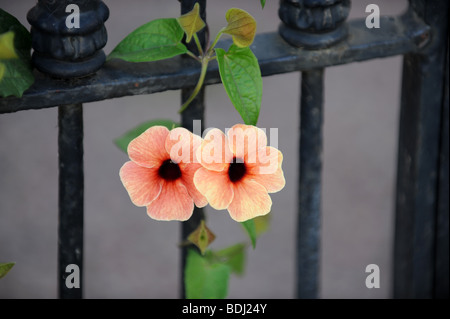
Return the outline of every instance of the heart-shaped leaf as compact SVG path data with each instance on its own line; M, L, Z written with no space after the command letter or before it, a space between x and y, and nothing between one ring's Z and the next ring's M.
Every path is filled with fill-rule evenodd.
M254 39L257 25L255 20L249 13L244 10L236 8L232 8L227 11L226 15L226 19L228 23L227 27L223 28L222 32L232 35L233 40L234 44L240 47L247 47L251 45Z
M207 227L204 220L201 220L201 222L197 229L188 236L187 240L198 247L202 254L203 255L204 255L207 247L214 241L215 237L214 233Z
M232 272L238 275L242 275L244 273L245 263L245 257L246 245L242 243L239 243L234 245L215 252L212 254L217 258L230 267Z
M31 40L31 36L29 32L16 18L0 8L0 35L10 31L14 32L14 45L15 51L19 57L25 61L30 60Z
M181 16L177 19L180 25L183 29L186 34L186 42L189 43L193 35L201 30L205 27L205 23L202 19L200 15L200 6L198 2L193 6L195 7L191 11Z
M186 264L184 272L185 276L185 291L187 299L225 299L228 293L228 284L230 273L230 267L222 263L212 261L211 258L203 257L194 250L189 248L187 255Z
M233 44L226 53L222 48L215 48L219 67L219 71L223 85L231 101L239 113L246 124L251 125L256 125L259 115L262 97L262 80L260 68L257 59L249 48L240 48Z
M172 17L167 19L157 19L143 25L132 32L120 42L110 54L107 59L117 58L132 62L147 62L160 60L170 58L187 52L186 46L181 42L184 32L177 20Z
M0 9L0 96L4 97L12 95L22 97L24 91L28 89L34 82L34 78L30 62L31 38L29 33L26 29L15 17Z

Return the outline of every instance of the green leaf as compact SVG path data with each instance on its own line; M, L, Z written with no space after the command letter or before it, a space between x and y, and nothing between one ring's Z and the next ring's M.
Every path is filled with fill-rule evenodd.
M0 279L4 277L11 269L15 264L14 262L10 263L0 263Z
M157 19L143 25L132 32L121 41L110 54L108 59L117 58L132 62L147 62L167 59L187 52L187 48L181 42L184 34L183 30L175 18L169 18L167 19Z
M262 97L262 80L261 73L257 59L249 48L240 48L233 44L226 53L222 48L216 48L217 59L219 66L219 70L222 82L229 97L234 106L239 113L246 124L251 125L256 125L259 115Z
M0 63L0 82L3 77L6 69L6 66L2 63Z
M264 9L266 1L267 0L260 0L262 8Z
M186 34L186 42L189 43L193 35L201 30L205 27L205 23L202 19L200 15L200 6L198 2L197 1L191 11L181 16L177 19L181 27L182 27Z
M24 94L22 93L32 85L34 81L34 77L29 64L20 59L8 59L6 60L0 60L0 63L4 65L4 69L2 77L0 77L0 96L4 97L12 95L20 97Z
M202 256L192 249L188 249L185 271L185 291L187 299L225 299L228 293L228 284L230 273L230 267L221 263L214 262L210 259Z
M14 33L13 31L9 31L2 34L0 34L0 59L17 59L19 58L15 51L14 44Z
M33 84L34 80L30 61L31 37L29 33L26 29L15 17L0 9L0 96L3 97L13 95L21 97L24 91L28 89Z
M14 46L20 58L27 60L31 59L30 58L31 42L31 36L27 29L13 16L1 9L0 10L0 34L7 33L5 32L11 31L15 33L14 42Z
M241 224L244 228L249 236L250 239L252 244L253 249L255 249L257 237L256 229L254 220L252 219L246 221L241 223Z
M255 20L249 13L244 10L236 8L232 8L227 11L226 15L226 19L228 23L227 27L222 30L222 32L232 35L233 41L235 45L242 48L247 47L251 45L254 39L256 32L257 25Z
M259 216L241 223L243 227L247 233L251 241L253 249L255 249L257 239L260 235L268 230L270 222L270 219L269 214L263 216Z
M149 128L153 126L157 126L158 125L167 127L170 130L181 125L170 120L159 119L161 120L153 120L143 123L127 132L123 135L114 140L117 147L126 153L128 145L131 141L140 135Z
M258 216L253 219L255 225L255 229L257 237L266 232L267 232L270 226L270 222L271 214L265 214L267 215Z
M198 227L188 236L187 240L193 244L198 247L202 255L204 255L207 248L215 239L216 236L212 232L206 225L204 220L201 220L201 221Z
M245 251L246 245L243 243L239 243L221 250L213 253L215 256L224 263L229 266L232 272L238 275L242 275L244 273L245 263Z

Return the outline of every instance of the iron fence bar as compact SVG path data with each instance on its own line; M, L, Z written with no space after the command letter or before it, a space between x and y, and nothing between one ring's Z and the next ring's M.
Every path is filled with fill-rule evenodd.
M324 73L324 68L312 68L301 73L300 128L299 185L296 248L296 298L318 298L319 292L320 246L321 230L321 201L322 185L321 181L323 137ZM339 50L348 36L348 25L346 21L350 8L350 0L340 0L336 1L320 0L312 2L305 2L300 5L295 1L287 0L280 0L279 15L282 22L279 27L279 34L294 47L300 47L313 54L320 54L325 51L317 49ZM347 52L342 52L343 57Z
M445 68L446 72L444 89L445 89L442 114L441 142L440 161L438 204L438 211L436 221L436 260L434 282L435 288L434 297L441 299L449 299L449 194L449 107L449 48L447 43L446 67Z
M9 97L0 99L0 113L7 113L30 109L38 109L73 103L84 103L131 95L148 94L169 90L177 90L182 88L193 87L196 83L200 73L197 62L192 59L184 59L179 56L172 59L149 63L134 64L119 60L108 61L97 73L92 76L71 81L54 79L36 72L36 80L32 87L20 98ZM366 28L364 19L349 21L348 26L349 38L327 49L319 50L307 50L295 48L286 43L277 32L256 35L252 50L258 58L263 76L318 68L403 54L418 51L427 39L426 35L429 31L429 27L419 18L413 14L407 14L402 16L389 18L381 17L382 28L374 32ZM211 62L205 81L205 85L220 83L220 78L216 62ZM218 47L228 47L230 40L219 41Z
M60 78L56 82L65 82L69 90L79 82L81 77L89 77L101 67L105 61L105 55L102 49L108 40L104 22L108 19L109 11L106 5L100 0L85 1L81 0L39 0L28 12L27 19L31 25L31 34L33 50L32 61L35 68L44 73L34 72L37 76L35 84L39 85L43 78ZM67 96L54 106L59 106L58 112L59 196L58 251L58 292L59 298L82 298L83 283L83 216L84 194L83 151L83 114L81 102ZM67 9L70 4L75 4L79 10L82 22L77 28L69 28L65 22L67 18ZM32 103L39 104L38 100L52 97L42 96ZM77 92L81 95L86 92ZM57 90L54 94L58 95Z
M193 120L201 120L201 130L203 133L204 127L204 120L205 104L204 97L205 89L203 88L189 106L182 114L182 126L193 132ZM195 206L192 217L187 221L181 223L181 242L185 242L190 234L200 225L201 220L205 218L204 210ZM181 251L181 261L180 265L181 269L180 295L181 299L186 297L184 287L184 271L186 263L187 251L192 245L188 246L182 246ZM183 89L182 91L181 98L182 102L186 101L192 93L192 89Z
M296 294L298 298L318 298L319 285L320 230L321 226L321 199L322 187L321 183L323 134L322 130L323 118L323 109L324 69L319 69L302 72L301 81L300 132L299 190L298 197L297 239L297 275Z
M411 0L409 8L431 26L431 40L422 52L408 54L404 56L398 159L396 207L396 218L394 252L394 298L432 298L434 294L436 240L435 236L437 211L441 118L444 94L445 64L445 54L448 40L447 35L448 1L427 1Z
M84 195L83 150L83 115L81 103L58 107L58 116L59 132L58 136L59 170L59 213L58 236L58 284L59 298L82 298L83 260L83 217ZM80 288L70 286L70 289L66 284L66 278L72 273L76 276L75 270L66 271L67 265L76 265L79 269L79 278ZM75 283L76 278L73 279L69 278L69 282Z
M203 133L204 127L205 99L205 88L202 88L198 94L186 110L184 110L181 116L181 125L192 132L194 128L194 120L201 120L201 130ZM203 208L195 207L192 217L187 221L181 223L181 242L185 242L190 234L199 226L202 219L205 219ZM206 0L181 0L181 14L191 11L197 1L200 6L200 14L203 20L206 22ZM181 261L180 265L181 269L180 292L180 297L185 298L186 296L184 286L184 271L186 263L187 251L192 245L188 246L182 246L181 251ZM194 89L192 86L181 90L181 105L190 97ZM205 29L198 33L198 36L201 44L204 49L206 38ZM194 41L187 44L189 49L193 52L198 54ZM198 62L197 67L199 68Z

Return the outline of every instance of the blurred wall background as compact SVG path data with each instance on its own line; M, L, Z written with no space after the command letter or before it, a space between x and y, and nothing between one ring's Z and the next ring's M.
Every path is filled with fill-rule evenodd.
M401 56L329 68L326 72L324 147L322 243L320 278L320 297L325 298L391 298L391 276L394 194L401 71ZM144 209L132 205L117 173L128 157L116 148L112 140L147 119L166 118L177 120L181 94L177 90L149 95L136 96L84 104L85 153L85 241L84 290L86 298L177 298L179 290L179 222L158 222L148 218ZM50 109L0 115L0 262L15 261L16 265L7 276L0 281L0 298L56 298L57 233L57 109ZM279 129L279 147L284 154L285 190L273 195L272 223L269 232L260 237L256 250L248 252L246 275L242 278L231 277L229 298L294 298L294 275L296 206L297 202L299 103L300 72L267 77L263 79L264 90L259 127ZM106 0L111 16L106 23L109 39L104 52L109 53L121 39L137 27L155 18L179 16L179 1L134 0L130 1ZM228 8L237 7L247 10L257 19L259 33L277 30L279 22L277 14L278 1L268 0L264 11L257 0L208 1L207 18L213 35L225 24L225 13ZM206 91L206 126L224 129L241 121L221 85L212 85ZM207 208L209 226L218 236L211 248L219 248L247 239L240 226L233 222L226 211L217 211ZM36 1L26 0L14 1L0 0L0 7L15 16L29 29L26 14ZM381 272L381 288L368 290L365 285L365 266L372 263L379 265ZM397 15L407 7L406 0L377 0L382 15ZM353 1L350 18L365 17L365 6L374 1Z

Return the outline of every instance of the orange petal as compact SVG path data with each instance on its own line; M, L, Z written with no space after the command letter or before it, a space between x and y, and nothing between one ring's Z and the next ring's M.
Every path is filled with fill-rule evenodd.
M201 164L195 163L191 163L187 164L181 163L183 164L179 164L182 172L182 181L188 192L194 201L195 205L198 207L205 207L208 203L207 199L203 196L195 186L194 181L194 176L197 170L201 168Z
M184 221L190 218L193 212L194 206L193 200L180 180L163 183L161 193L151 204L147 206L147 214L152 218L156 220L166 220L164 221L175 220Z
M283 155L280 151L273 147L265 147L258 150L256 158L257 158L257 163L252 163L246 162L248 168L250 173L255 174L264 174L262 175L274 174L279 169L281 169L283 159Z
M169 131L166 127L160 126L152 126L143 133L128 144L128 154L131 160L141 166L148 167L158 167L165 160L170 158L165 148L165 141Z
M202 142L200 147L197 151L197 160L206 168L210 170L217 171L222 171L228 167L228 163L231 163L233 158L233 154L229 151L228 142L226 137L224 133L218 129L214 128L209 131L208 132Z
M167 137L165 142L165 146L166 150L170 156L171 160L176 163L197 163L197 159L195 153L200 146L202 141L201 137L193 134L188 130L184 128L176 128L171 130Z
M237 183L233 184L234 197L231 203L228 207L228 210L232 219L239 222L243 222L258 216L265 215L271 211L272 201L265 188L265 187L254 181L245 179Z
M267 143L267 137L265 132L261 129L251 125L237 124L227 131L227 135L229 143L230 148L237 158L244 159L244 162L249 163L257 163L257 151L261 148L266 147Z
M195 186L201 194L205 196L211 206L216 209L219 210L227 208L233 199L233 191L231 182L229 181L228 172L222 172L212 171L202 167L195 173L194 178L194 182Z
M249 173L247 178L256 182L260 184L265 187L268 193L274 193L279 191L284 188L285 184L285 180L283 172L279 167L275 173L271 174L253 174Z
M149 204L160 194L161 190L162 179L158 175L158 170L154 168L150 168L142 167L128 160L122 167L119 174L122 182L128 193L132 202L137 206L146 206Z

